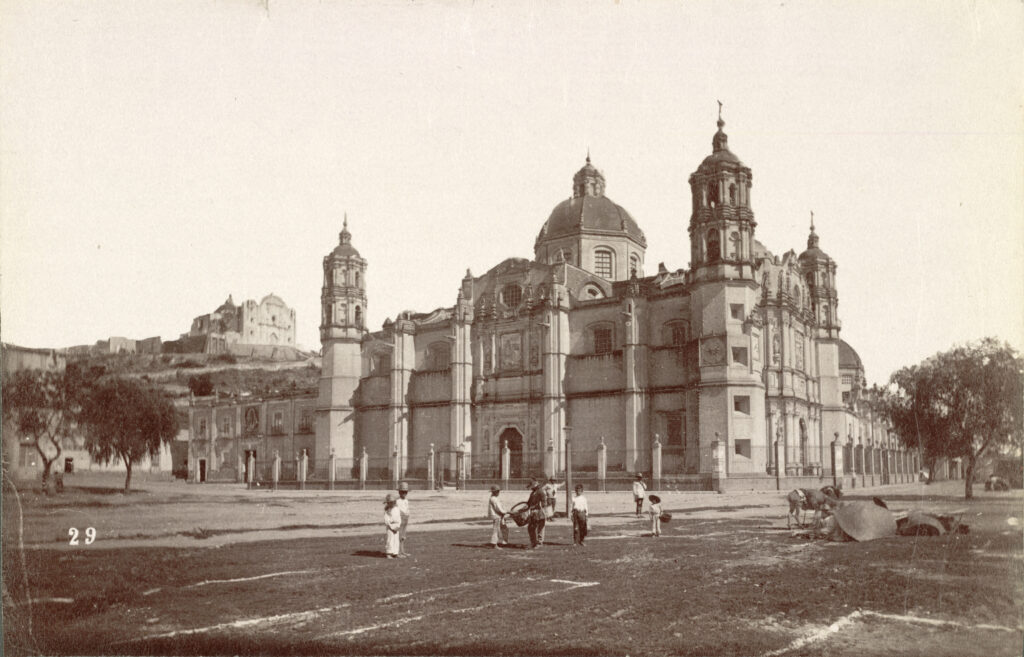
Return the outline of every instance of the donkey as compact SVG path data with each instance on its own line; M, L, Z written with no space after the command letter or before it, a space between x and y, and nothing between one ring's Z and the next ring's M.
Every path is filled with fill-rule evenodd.
M787 529L791 528L791 519L797 522L798 526L804 526L799 515L800 511L804 511L804 520L806 510L814 510L814 528L820 527L822 512L838 506L838 499L841 495L841 489L830 485L817 490L811 489L795 489L788 494L786 498L789 504L789 511L787 515Z

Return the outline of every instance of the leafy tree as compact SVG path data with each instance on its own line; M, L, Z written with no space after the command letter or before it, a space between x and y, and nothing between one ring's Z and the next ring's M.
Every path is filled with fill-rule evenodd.
M86 448L97 462L108 463L120 458L126 466L125 494L130 492L132 465L145 457L155 458L160 452L161 443L171 441L178 431L178 421L174 406L163 392L143 386L140 382L130 379L112 378L94 385L82 403L81 422L85 430Z
M211 377L209 373L205 373L200 375L189 377L188 386L192 394L196 396L208 396L214 394L214 385Z
M885 407L892 422L906 445L920 449L930 473L939 458L961 458L966 463L965 482L965 498L971 498L974 473L979 460L988 449L1022 445L1024 438L1024 361L1011 347L992 338L987 338L979 342L957 347L929 358L919 365L902 368L891 377L891 385L885 400Z
M20 435L30 437L43 463L42 488L48 495L51 491L51 471L53 464L62 456L62 441L72 427L76 409L75 378L67 373L35 370L20 370L2 383L2 411L4 419L10 421Z

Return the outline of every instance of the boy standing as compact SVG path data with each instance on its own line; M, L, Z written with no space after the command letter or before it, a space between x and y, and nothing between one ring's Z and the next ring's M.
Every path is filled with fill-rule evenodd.
M399 533L400 547L399 556L404 557L410 556L406 550L406 536L410 513L409 502L407 498L409 487L406 482L400 482L398 489L399 499L395 502L400 515L400 528Z
M651 504L649 511L651 518L652 537L660 537L660 529L662 509L660 497L656 495L650 495L649 499Z
M642 508L646 489L646 487L643 481L643 474L638 473L632 486L632 490L635 502L636 516L637 518L641 517Z
M493 523L492 533L490 543L491 548L497 548L508 545L509 530L505 520L506 513L499 498L500 488L496 486L492 486L488 506L488 518L492 519Z
M583 494L584 486L581 484L575 486L575 494L572 503L572 509L573 537L574 545L584 546L584 540L588 532L588 519L589 511L587 499Z

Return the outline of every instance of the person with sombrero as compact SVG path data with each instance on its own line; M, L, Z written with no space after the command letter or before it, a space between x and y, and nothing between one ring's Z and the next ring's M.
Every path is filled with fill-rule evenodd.
M632 485L632 489L635 505L636 513L636 517L640 519L646 490L646 486L643 481L643 476L640 472L635 475L635 480Z
M532 549L540 547L544 541L544 532L546 521L544 506L546 499L546 495L537 478L533 477L527 487L531 490L527 503L529 515L528 531Z
M653 494L649 496L650 506L649 510L651 521L652 537L659 537L661 533L660 530L662 511L661 500L658 495Z
M498 486L494 485L490 487L491 495L488 505L488 518L492 519L493 525L490 545L493 549L508 545L509 533L509 529L506 523L506 512L499 498L500 490Z
M396 497L389 493L385 498L384 504L385 508L384 513L384 518L386 530L385 537L385 552L386 558L397 558L400 550L400 544L399 531L401 524L401 518L400 513L396 505Z

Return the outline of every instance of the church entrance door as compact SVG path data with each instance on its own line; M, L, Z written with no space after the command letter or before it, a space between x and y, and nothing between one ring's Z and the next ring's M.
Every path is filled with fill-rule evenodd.
M499 437L499 446L502 448L507 444L509 451L509 468L508 479L514 479L523 477L523 440L522 436L518 430L514 428L506 428ZM505 478L505 473L502 471L502 477Z

